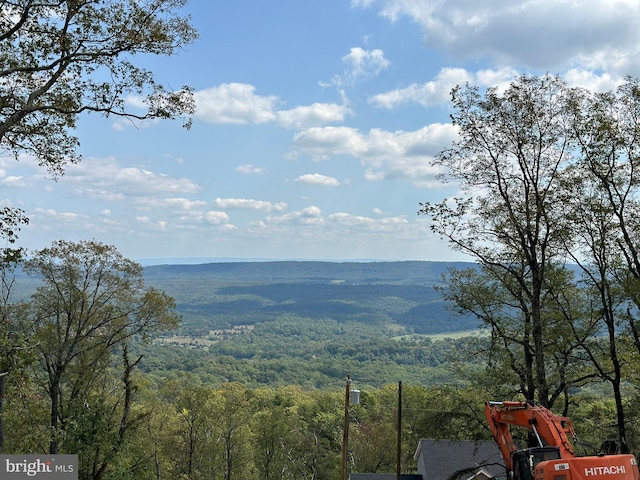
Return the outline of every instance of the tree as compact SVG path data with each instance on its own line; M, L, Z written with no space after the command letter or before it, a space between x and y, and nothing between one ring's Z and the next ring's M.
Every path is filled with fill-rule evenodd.
M23 155L31 156L55 178L63 173L66 165L81 160L77 150L80 141L73 133L80 115L89 112L138 120L153 119L170 119L194 113L192 93L188 86L174 92L156 81L152 73L134 63L135 58L146 54L173 55L198 36L186 17L181 17L177 12L188 0L13 0L3 2L0 17L0 148L18 160ZM16 227L27 220L21 208L5 207L0 212L0 236L11 242L15 241ZM147 109L135 110L128 107L126 99L130 96L141 97ZM188 118L184 126L191 125Z
M24 260L25 250L21 248L5 247L0 250L0 452L4 452L4 403L7 381L10 373L18 366L20 357L24 358L25 354L28 350L25 330L19 321L19 317L16 313L16 306L12 299L12 293L16 270ZM13 244L17 239L17 234L22 225L28 224L28 220L21 209L6 207L0 210L0 234L9 244Z
M38 251L25 262L24 269L29 274L41 278L43 283L31 297L28 318L33 326L37 353L46 378L46 389L50 403L50 453L59 453L74 408L91 407L90 400L104 369L108 367L112 355L117 348L123 348L135 337L145 337L153 332L175 328L179 321L173 299L164 293L151 288L145 289L140 265L123 257L115 248L95 241L70 242L58 241L50 247ZM132 365L127 359L124 366L129 369Z
M282 480L299 478L297 470L298 458L291 458L291 453L295 451L298 443L300 421L291 394L297 394L290 389L285 397L283 393L262 388L253 392L251 409L253 413L251 428L253 435L253 459L258 478L265 480L283 479Z
M0 146L17 157L22 153L31 154L52 173L61 174L66 164L80 159L75 151L79 141L72 133L80 113L89 112L137 119L172 118L193 111L192 99L188 88L173 92L156 82L150 72L133 64L134 56L143 54L172 55L197 37L187 18L180 17L177 13L187 0L149 0L142 2L135 0L16 0L3 3L0 21L0 124ZM125 100L128 94L144 96L147 110L141 113L128 112Z
M4 452L4 403L7 381L12 373L26 364L31 350L27 337L27 330L21 321L17 309L22 308L12 301L12 292L15 279L15 272L23 260L24 249L5 248L0 251L0 452Z
M212 409L217 420L217 433L218 441L222 448L223 480L229 480L246 477L250 463L249 443L250 411L250 390L237 383L225 383L217 391L212 400L213 404Z
M640 244L637 240L640 229L640 203L638 150L640 146L640 80L629 78L614 91L598 93L575 89L571 102L572 124L580 159L575 168L569 170L565 186L566 194L564 201L567 221L571 225L575 240L569 252L573 260L581 269L585 283L593 292L596 317L605 326L606 340L596 339L587 350L601 377L612 386L616 407L618 436L623 448L627 450L627 440L623 396L623 369L625 365L625 340L630 340L635 347L636 353L640 353L640 340L637 310L640 305Z
M419 213L432 217L431 230L448 239L453 248L470 255L478 262L485 281L499 288L500 296L498 306L490 315L481 316L497 339L507 342L506 330L516 336L520 348L517 358L522 394L529 400L535 400L548 407L564 386L554 382L563 376L561 371L556 372L556 379L550 378L551 358L546 327L557 313L552 307L550 291L551 277L562 269L562 241L567 235L560 220L563 212L559 202L559 172L572 162L572 135L567 107L568 88L562 80L554 76L534 77L521 76L502 93L495 87L482 94L477 87L467 86L455 88L452 93L453 106L452 123L459 128L460 139L437 155L435 164L443 170L443 179L457 181L464 196L453 199L453 205L446 199L439 204L423 203ZM450 296L456 301L464 295L465 283L461 282ZM483 305L475 305L475 310L458 303L463 310L478 314ZM514 357L504 359L513 365ZM561 362L553 368L563 369Z

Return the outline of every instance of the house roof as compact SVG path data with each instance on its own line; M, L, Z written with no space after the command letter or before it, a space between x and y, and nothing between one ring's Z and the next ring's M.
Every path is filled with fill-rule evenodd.
M419 442L414 458L418 461L418 471L426 473L426 480L448 480L457 478L463 480L468 479L479 473L493 477L505 477L506 473L501 454L495 442L488 442L441 440L424 439Z
M397 480L397 474L381 473L352 473L349 477L350 480ZM416 474L401 474L401 480L424 480L422 475Z

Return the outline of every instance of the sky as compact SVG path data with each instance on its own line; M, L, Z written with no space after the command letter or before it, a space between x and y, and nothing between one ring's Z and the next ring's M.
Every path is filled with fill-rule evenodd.
M116 246L124 256L145 263L194 263L204 259L227 260L468 260L430 232L427 218L417 214L421 202L438 202L456 195L456 185L441 183L431 162L436 154L457 139L449 118L451 88L466 82L480 87L505 86L518 75L558 74L570 84L600 91L614 89L627 75L640 76L640 0L276 0L191 0L183 13L190 15L200 37L176 56L140 59L160 82L176 89L187 84L194 89L197 110L190 130L183 129L181 121L132 122L92 115L80 117L77 133L83 160L54 182L35 162L0 159L0 199L2 204L23 208L31 221L20 233L18 244L34 251L59 240L96 240Z

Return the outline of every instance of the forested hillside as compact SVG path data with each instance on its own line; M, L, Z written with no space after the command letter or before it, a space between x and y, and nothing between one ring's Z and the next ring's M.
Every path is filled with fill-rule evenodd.
M204 336L211 330L271 321L286 315L306 318L310 320L331 319L340 322L357 321L367 325L384 324L403 333L429 334L462 331L476 328L477 321L469 317L460 317L447 310L442 297L435 287L440 282L442 273L452 266L459 268L465 264L430 262L378 262L366 263L310 262L258 262L214 263L198 265L169 265L146 267L144 273L146 283L165 291L176 299L179 311L184 315L183 333L196 336Z
M487 368L487 337L462 331L468 320L449 315L434 288L447 264L432 265L420 263L356 264L352 273L346 265L309 263L229 264L143 268L100 242L57 242L27 260L12 287L29 301L4 304L5 321L5 385L2 442L4 452L35 452L76 453L79 457L79 479L216 478L306 478L338 478L343 431L345 378L352 376L346 387L361 389L361 404L350 407L352 472L394 472L396 457L390 446L399 438L394 427L400 380L403 384L402 470L415 471L413 452L420 438L488 439L488 433L481 406L488 399L513 398L513 388L499 386L491 376L498 375L503 383L506 371ZM586 440L595 442L612 435L614 410L603 393L572 387L572 414ZM438 304L452 330L438 336L416 333L416 326L404 321L407 312L421 308L432 313ZM186 321L178 325L173 296ZM436 330L425 315L419 329ZM629 432L630 445L636 445L635 431Z
M196 373L208 384L217 384L223 381L238 381L251 385L299 385L312 388L319 388L334 384L349 373L365 385L377 387L403 379L422 384L435 384L449 381L452 377L452 357L459 343L469 340L452 338L477 328L479 321L469 316L461 317L448 310L436 286L447 269L454 266L459 268L472 265L434 262L284 262L249 262L151 266L144 269L146 284L165 291L176 299L178 312L184 317L181 328L148 345L139 345L146 355L142 367L149 375L160 376L185 371ZM446 338L433 340L435 333Z

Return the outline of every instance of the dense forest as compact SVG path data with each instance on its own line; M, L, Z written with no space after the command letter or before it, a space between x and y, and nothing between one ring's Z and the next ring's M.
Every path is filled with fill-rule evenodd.
M459 316L447 308L438 287L449 268L476 268L471 264L416 262L338 263L326 262L259 262L153 266L144 268L120 256L114 248L94 242L59 242L39 253L14 271L4 269L5 284L26 304L5 304L3 311L38 327L33 338L13 328L5 331L6 370L2 417L2 447L4 452L78 452L81 478L278 478L339 478L344 415L345 375L351 375L349 387L361 390L361 403L350 407L349 470L355 472L393 472L396 466L395 448L399 382L403 383L402 471L415 472L414 450L420 438L491 439L482 411L484 401L514 397L494 383L483 356L491 339L471 316ZM573 389L571 415L582 439L595 445L615 434L615 409L606 386L594 384ZM118 304L138 321L127 326L103 304L100 291L119 298ZM67 307L68 323L43 319L60 300ZM78 331L74 340L49 329L54 324ZM149 306L162 323L145 324ZM66 363L61 352L74 350L79 353ZM634 389L629 385L629 402L633 405ZM132 297L127 293L134 285L137 293Z
M420 384L435 384L451 381L451 352L458 349L457 344L465 341L461 334L475 330L479 322L470 316L458 316L447 309L442 296L435 287L441 279L440 275L455 264L428 262L335 263L329 262L244 262L194 265L170 265L146 267L144 273L145 283L171 293L182 316L181 329L166 333L150 345L144 345L145 355L141 368L157 373L180 365L194 373L206 375L209 382L240 381L249 385L298 385L314 388L330 387L350 373L363 386L379 387L402 379Z

